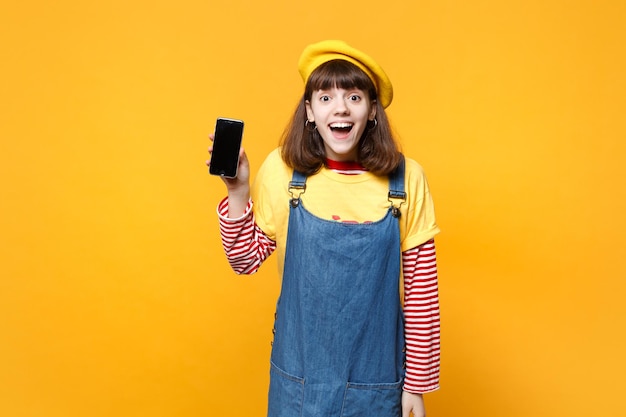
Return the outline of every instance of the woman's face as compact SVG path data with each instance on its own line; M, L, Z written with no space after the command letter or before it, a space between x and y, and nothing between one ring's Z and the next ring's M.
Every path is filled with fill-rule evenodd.
M305 101L308 121L315 123L317 129L323 140L327 158L338 161L356 161L358 153L358 144L367 126L367 122L374 119L376 112L375 102L371 101L367 93L357 88L347 89L334 87L329 89L314 91L310 100Z

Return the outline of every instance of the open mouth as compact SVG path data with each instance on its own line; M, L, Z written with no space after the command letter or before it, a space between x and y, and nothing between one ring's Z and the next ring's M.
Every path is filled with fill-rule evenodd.
M354 124L350 123L342 122L340 123L331 123L329 128L333 131L341 133L346 133L350 132Z

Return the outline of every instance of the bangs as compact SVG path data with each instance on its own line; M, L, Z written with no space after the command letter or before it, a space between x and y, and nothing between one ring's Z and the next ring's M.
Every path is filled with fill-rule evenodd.
M310 76L305 91L305 96L309 99L314 91L325 90L332 88L350 89L355 88L368 92L371 100L376 100L376 90L373 82L365 72L355 65L345 60L339 59L326 62L315 69Z

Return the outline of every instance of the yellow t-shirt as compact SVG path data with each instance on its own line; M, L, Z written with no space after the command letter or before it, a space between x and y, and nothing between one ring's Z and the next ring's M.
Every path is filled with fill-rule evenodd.
M368 172L356 175L345 175L323 168L320 172L307 178L305 191L301 196L301 202L307 210L318 217L329 220L364 223L383 219L391 205L388 200L389 178L376 176ZM279 272L283 270L286 239L291 195L288 190L293 171L285 165L280 155L280 149L276 149L268 155L259 170L251 191L256 222L267 236L276 242ZM433 204L428 185L422 167L412 159L406 158L405 181L406 202L400 207L401 211L400 224L401 248L403 252L426 242L440 232L436 223Z

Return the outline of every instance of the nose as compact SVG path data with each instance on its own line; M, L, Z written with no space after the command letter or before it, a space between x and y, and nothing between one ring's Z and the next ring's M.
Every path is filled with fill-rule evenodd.
M335 100L335 109L334 107L335 114L347 114L349 113L349 109L346 103L345 99L338 99L340 100Z

